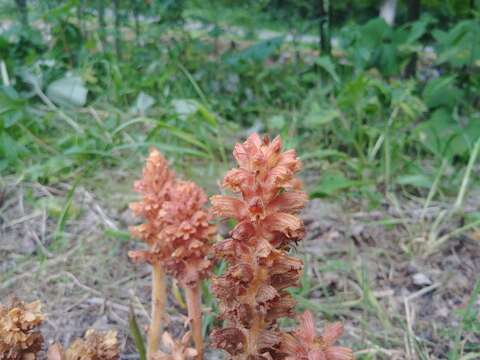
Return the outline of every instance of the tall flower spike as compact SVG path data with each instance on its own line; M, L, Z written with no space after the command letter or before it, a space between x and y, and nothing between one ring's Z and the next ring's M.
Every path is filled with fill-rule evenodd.
M0 359L16 360L31 359L36 359L36 353L40 351L43 343L43 338L38 329L44 318L41 312L41 303L37 301L27 304L14 298L8 307L0 306Z
M334 345L343 332L343 326L339 323L328 324L325 328L321 335L317 336L314 318L310 311L306 311L300 318L300 326L292 333L284 333L280 351L286 354L286 360L354 360L353 354L351 349Z
M163 204L159 217L164 225L162 232L165 244L170 250L170 256L163 262L167 272L179 280L185 291L188 311L193 337L197 352L197 359L203 358L203 340L201 318L201 281L209 274L212 263L207 257L211 248L211 240L216 231L215 226L210 224L211 216L204 208L208 198L202 189L192 182L178 180L171 190L170 199Z
M148 251L133 251L129 252L129 256L134 260L139 261L148 261L152 266L152 309L151 322L148 335L148 343L147 350L149 358L157 351L162 327L162 320L166 304L166 283L165 274L162 262L169 254L169 247L165 245L161 235L164 225L160 220L160 216L161 209L165 202L170 200L170 196L171 190L175 183L175 176L173 172L169 170L167 162L158 150L152 148L143 171L143 177L134 183L134 188L137 192L141 193L143 197L141 201L130 204L130 207L135 214L144 218L144 223L130 229L133 235L140 238L149 245Z
M280 347L281 337L276 324L279 318L293 315L294 300L285 289L297 285L303 266L301 261L286 254L293 243L302 239L304 232L303 222L297 215L307 200L306 194L301 191L301 183L294 175L301 169L301 163L297 158L294 150L282 151L282 144L279 136L270 142L268 138L261 139L257 134L253 134L242 144L236 144L233 154L238 164L237 168L230 170L226 175L223 183L224 187L234 192L239 193L239 197L220 195L211 197L214 213L218 216L235 219L237 224L230 234L231 237L215 245L215 256L228 260L229 266L224 275L212 279L212 289L220 303L221 317L228 321L228 327L214 331L211 335L213 346L223 349L236 359L246 359L265 360L275 358Z
M211 261L207 257L211 248L211 240L216 230L214 226L210 224L211 215L204 207L208 200L204 191L192 182L177 180L172 172L168 168L165 160L158 151L152 150L145 166L142 179L135 183L135 189L144 195L142 201L132 204L131 208L136 214L145 218L145 223L132 229L132 233L146 242L150 247L149 251L135 251L128 253L132 258L138 260L145 260L152 264L153 272L152 300L153 304L152 323L149 334L149 354L154 354L158 347L161 318L165 304L165 286L164 271L179 280L185 290L193 337L198 354L196 358L201 359L203 355L203 340L201 328L201 302L200 283L208 275L212 265Z

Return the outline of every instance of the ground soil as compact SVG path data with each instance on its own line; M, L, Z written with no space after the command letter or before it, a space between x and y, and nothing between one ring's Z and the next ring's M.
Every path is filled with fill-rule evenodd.
M301 290L296 293L300 308L313 308L320 327L324 320L342 320L345 325L344 343L354 347L358 355L371 353L373 359L416 359L421 351L432 359L445 359L461 324L461 311L466 308L480 270L480 241L474 229L452 237L427 256L423 256L432 237L432 226L439 213L449 204L432 204L421 217L422 207L413 200L400 200L394 207L387 199L380 209L366 211L366 205L352 201L331 201L316 199L311 201L302 215L307 229L307 236L295 251L307 263ZM128 260L127 252L142 245L124 236L128 227L138 222L128 209L128 202L136 196L129 189L104 197L82 186L77 188L63 229L59 229L61 214L70 186L66 184L51 186L11 182L3 189L0 205L0 301L4 302L13 294L27 301L41 299L47 318L42 329L48 343L55 341L67 344L90 328L118 330L124 360L137 358L133 343L129 336L128 317L130 303L134 307L140 326L146 328L149 316L150 273L147 265L134 265ZM186 319L184 309L172 295L169 300L168 329L175 334L180 334ZM442 236L462 226L462 214L447 219L435 234ZM480 338L468 333L460 338L467 352L471 344L480 343ZM207 358L219 358L218 354L210 352ZM475 205L465 204L467 213ZM130 179L122 179L124 183L131 184ZM478 300L474 306L478 313Z

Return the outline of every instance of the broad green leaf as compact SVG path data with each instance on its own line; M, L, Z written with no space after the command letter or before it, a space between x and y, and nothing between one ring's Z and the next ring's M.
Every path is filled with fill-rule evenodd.
M155 99L151 96L141 91L138 95L131 109L131 112L136 113L143 115L145 114L145 112L155 104Z
M78 76L70 76L62 78L51 83L47 88L47 95L51 100L59 105L68 106L74 106L81 107L86 104L87 96L88 91L84 85L83 80Z
M477 18L473 20L464 20L457 23L454 27L447 31L437 30L432 33L437 42L437 46L439 54L437 63L441 64L447 62L455 67L459 67L472 64L477 60L480 59L480 46L478 43L478 39L480 35L480 25Z
M231 54L226 57L225 62L231 65L234 65L240 62L246 62L253 61L260 62L264 61L276 52L280 48L284 41L284 36L279 36L269 39L260 41L253 45L245 49L235 53Z
M361 182L348 179L344 175L341 171L337 170L330 170L324 173L321 177L319 183L315 188L310 195L313 198L333 195L338 192L357 186L361 184Z
M333 108L325 108L315 102L305 119L305 123L309 126L318 126L326 124L331 122L338 118L340 115L338 110Z
M428 189L432 187L433 181L427 176L423 174L414 174L410 175L407 175L399 176L396 181L397 184L402 185L411 185L420 188L426 188Z
M441 106L446 106L451 108L456 105L461 98L463 94L462 90L458 88L455 84L455 76L444 76L429 81L425 87L423 93L423 98L426 104L429 108L433 108Z
M179 117L180 119L185 120L191 115L196 113L198 111L199 105L197 101L192 99L175 99L171 102L175 111Z
M315 63L328 73L336 83L339 83L340 81L339 77L336 72L334 64L329 56L323 56L316 59Z

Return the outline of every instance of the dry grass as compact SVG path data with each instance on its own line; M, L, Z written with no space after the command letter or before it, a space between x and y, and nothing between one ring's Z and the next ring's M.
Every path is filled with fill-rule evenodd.
M420 220L419 213L423 211L422 203L415 200L388 199L382 211L365 211L365 206L357 203L335 204L313 199L303 215L307 226L308 237L298 250L304 255L307 265L301 288L294 292L300 307L313 309L318 319L342 319L347 327L345 341L353 346L359 359L446 359L449 351L457 348L457 359L478 359L480 337L467 332L458 335L463 326L458 312L467 306L480 271L480 245L473 228L452 236L428 257L422 256L429 232L446 204L431 203ZM133 304L141 327L148 323L150 283L148 266L133 266L127 259L127 250L138 246L125 232L135 221L126 206L135 195L129 189L132 181L116 174L109 174L110 181L100 188L108 188L113 179L122 187L106 195L100 190L95 193L79 185L74 191L70 208L66 206L71 185L66 184L50 187L29 183L6 182L0 207L0 282L0 300L13 293L26 300L40 299L44 303L48 317L43 329L47 339L67 343L90 327L119 330L124 359L136 359L134 346L129 334L127 319L129 304ZM169 328L174 333L179 333L185 321L185 310L173 296L169 300ZM439 230L439 236L462 227L462 214L445 220ZM464 206L466 212L475 209L474 200ZM217 354L211 352L207 358L218 358ZM473 304L478 314L480 303Z

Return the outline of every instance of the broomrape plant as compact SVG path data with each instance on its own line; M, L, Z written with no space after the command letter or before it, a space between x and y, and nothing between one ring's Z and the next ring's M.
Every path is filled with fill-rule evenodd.
M30 303L25 303L13 297L8 306L2 306L0 303L0 360L34 360L38 358L38 353L42 350L44 343L44 339L40 331L40 327L45 317L41 310L41 303L37 301ZM46 356L47 360L118 360L120 356L117 334L114 330L103 333L93 329L88 329L83 339L77 339L65 350L59 343L55 343L49 346Z
M152 148L146 162L142 178L134 183L134 189L142 195L141 200L130 205L134 213L144 219L143 223L130 229L132 234L145 242L149 249L130 251L129 256L135 261L146 261L152 266L152 316L148 334L147 355L149 360L170 360L203 359L204 343L202 333L201 282L210 276L215 261L225 260L228 266L224 274L212 277L212 289L219 302L220 316L226 325L210 333L212 347L224 350L232 360L353 360L353 350L334 345L344 330L340 323L330 324L317 336L313 314L307 311L299 317L300 324L297 329L289 332L279 329L278 319L285 317L295 318L295 302L287 289L297 286L303 269L303 261L288 254L293 246L304 237L304 224L298 215L307 201L307 195L302 190L302 182L295 176L302 166L294 150L283 151L280 136L271 141L266 137L262 139L254 133L243 144L236 144L233 154L239 166L226 173L222 187L238 195L216 195L211 197L212 211L205 208L208 199L204 191L192 182L177 179L160 152ZM43 319L38 302L26 304L17 301L9 308L0 308L0 359L35 359L42 346L43 339L37 328ZM48 360L98 359L113 360L119 359L119 348L115 332L99 333L89 329L83 339L78 339L65 351L60 344L51 345L47 355ZM185 291L190 328L179 341L166 332L161 335L167 295L166 280L167 274L177 279ZM236 225L230 233L230 237L212 245L211 241L216 233L216 227L212 225L213 215L236 220ZM195 348L189 346L192 337ZM159 348L160 339L164 347Z
M43 337L38 329L44 319L44 315L41 312L41 305L39 301L26 304L14 297L8 306L2 306L0 303L0 360L12 360L35 359L35 354L42 349Z
M214 213L220 217L236 219L237 224L228 237L214 246L215 256L228 262L229 266L225 274L212 279L212 288L220 303L221 317L227 321L227 326L216 330L211 334L213 346L224 350L234 359L257 360L280 359L353 360L352 350L331 346L341 333L341 328L338 324L329 326L321 336L315 336L315 329L312 315L308 312L303 315L301 327L293 335L279 330L277 322L280 317L293 317L295 302L286 289L297 285L303 266L302 261L287 254L293 245L304 237L304 225L298 214L307 201L307 194L301 190L301 181L294 176L302 167L294 149L282 152L282 143L279 136L271 142L267 136L262 140L257 134L253 134L242 144L236 144L233 154L238 164L237 168L230 170L224 178L223 186L240 196L215 195L211 199Z
M131 208L135 214L142 216L146 221L142 224L131 229L132 233L148 244L151 248L146 251L133 251L128 254L133 260L143 260L149 262L152 266L152 320L148 336L148 347L147 351L149 359L153 358L157 352L166 300L165 272L176 278L181 284L185 291L189 316L191 322L192 336L194 341L198 360L203 358L203 342L201 318L201 301L200 282L208 276L212 263L207 257L211 246L211 240L216 231L215 226L210 224L211 216L209 212L203 209L208 199L204 191L192 182L178 180L173 172L168 169L167 162L157 150L151 150L150 154L143 172L143 178L135 183L134 189L143 195L142 201L131 204Z

